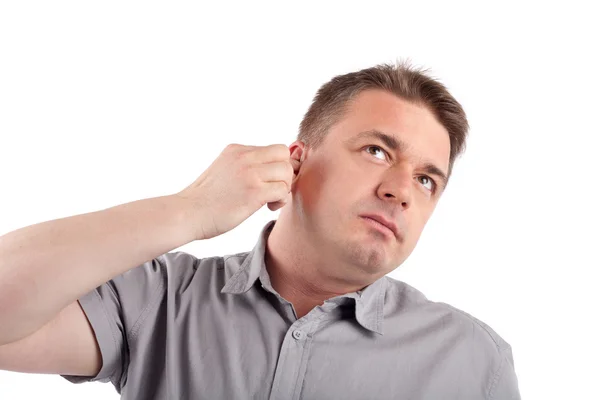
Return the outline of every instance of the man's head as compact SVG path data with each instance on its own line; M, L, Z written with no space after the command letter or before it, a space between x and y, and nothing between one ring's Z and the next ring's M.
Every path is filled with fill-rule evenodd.
M336 77L320 88L302 122L297 140L290 146L291 156L302 161L293 185L292 200L281 212L285 219L291 218L301 237L326 260L338 262L323 272L333 279L362 281L379 277L393 270L409 256L416 244L443 191L456 157L464 150L468 124L463 108L448 92L443 85L404 63L397 65L383 65ZM366 216L380 217L397 226L396 235Z

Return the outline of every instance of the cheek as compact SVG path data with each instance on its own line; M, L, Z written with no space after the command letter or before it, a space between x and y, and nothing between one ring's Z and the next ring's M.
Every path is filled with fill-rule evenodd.
M302 175L301 178L296 181L296 193L297 199L300 203L303 209L310 211L315 208L318 208L319 203L323 201L326 194L326 187L322 173L318 170L314 168L305 171Z
M347 167L342 169L336 167L336 165L348 165L348 161L330 159L320 163L316 163L304 172L296 184L296 192L298 201L306 212L316 216L323 217L339 214L347 215L353 212L353 205L365 198L365 185L364 181L368 180L364 171L357 171Z

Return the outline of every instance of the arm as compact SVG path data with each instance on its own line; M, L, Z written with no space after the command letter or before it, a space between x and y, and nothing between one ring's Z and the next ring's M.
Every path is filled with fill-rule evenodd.
M182 198L174 195L140 200L99 211L41 223L16 230L0 237L0 346L26 338L50 322L66 307L91 290L128 270L195 239L190 227L186 227L186 204Z
M51 373L71 375L96 376L103 365L101 352L93 331L78 301L75 301L63 309L55 318L31 335L27 337L0 347L0 370L5 370L26 373Z
M200 177L182 191L175 194L131 202L104 210L41 223L17 230L0 237L0 368L24 372L95 375L100 371L102 379L119 377L126 366L121 364L122 343L118 343L128 314L123 312L121 301L131 293L132 288L146 289L141 298L147 298L150 282L161 281L159 256L167 257L167 252L192 241L209 239L233 229L265 204L273 211L284 205L290 193L293 178L300 164L290 158L290 152L286 145L246 146L233 144L228 146ZM84 302L88 310L107 311L103 318L88 319L82 308ZM123 287L119 294L110 288L118 284ZM98 334L103 335L112 335L106 340L98 340Z

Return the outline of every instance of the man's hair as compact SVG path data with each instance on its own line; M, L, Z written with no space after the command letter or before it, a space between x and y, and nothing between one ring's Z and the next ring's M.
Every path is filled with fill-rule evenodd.
M369 68L335 77L321 87L316 94L311 105L300 124L297 139L315 149L321 145L330 128L342 118L351 100L362 91L369 89L377 89L384 90L412 103L426 107L445 128L448 132L451 146L448 177L450 177L455 159L466 149L466 139L469 127L465 112L460 104L448 91L444 85L426 74L427 70L415 68L407 61L394 64L382 64Z

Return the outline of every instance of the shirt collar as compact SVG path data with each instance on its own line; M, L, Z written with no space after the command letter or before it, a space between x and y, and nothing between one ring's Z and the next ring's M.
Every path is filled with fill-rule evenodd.
M265 289L276 294L270 283L264 260L267 239L272 229L275 224L276 220L271 220L263 227L258 240L252 251L248 252L241 265L237 270L227 281L221 291L221 293L233 294L240 294L245 293L252 288L258 278ZM345 298L353 298L355 301L355 317L359 324L365 328L376 333L383 335L383 310L388 279L384 276L371 284L362 290L350 293L331 299L332 301Z

